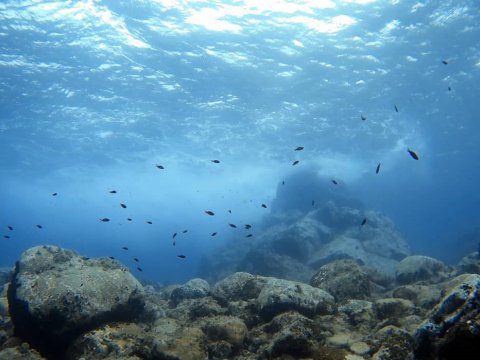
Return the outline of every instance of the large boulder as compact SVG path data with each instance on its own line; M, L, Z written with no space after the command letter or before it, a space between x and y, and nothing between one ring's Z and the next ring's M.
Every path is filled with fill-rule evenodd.
M257 299L257 307L260 315L266 319L270 319L283 312L292 311L296 311L306 316L312 316L316 314L329 314L333 312L334 308L334 299L330 294L323 290L315 288L309 285L297 282L274 278L270 278L264 286Z
M348 299L368 299L370 295L370 281L366 272L353 260L339 260L323 266L320 269L310 280L310 284L315 287L322 289L333 295L337 301L343 302Z
M436 259L426 256L415 255L407 257L401 261L398 265L396 273L396 279L399 284L411 284L420 281L424 281L432 283L442 281L447 277L450 270L448 266Z
M91 259L79 256L74 252L54 246L38 246L25 251L16 265L8 293L9 307L16 334L46 355L54 357L62 353L71 341L80 334L107 322L126 321L134 319L142 313L144 304L144 292L142 286L127 270L114 260L102 258L98 259Z
M469 359L474 354L480 354L480 330L478 326L480 322L480 274L465 274L457 277L447 283L443 290L444 296L432 310L428 319L423 322L415 331L416 349L416 359Z

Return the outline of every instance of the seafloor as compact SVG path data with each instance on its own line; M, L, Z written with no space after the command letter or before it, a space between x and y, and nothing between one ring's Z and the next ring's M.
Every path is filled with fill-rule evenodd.
M325 203L321 208L270 221L250 242L233 241L204 259L200 273L203 279L193 279L184 284L164 286L140 283L118 260L107 258L86 258L72 251L53 246L37 246L24 252L13 268L0 271L0 359L239 359L398 360L413 359L477 359L480 353L480 260L477 251L465 257L456 265L451 266L431 257L413 255L391 221L383 215Z

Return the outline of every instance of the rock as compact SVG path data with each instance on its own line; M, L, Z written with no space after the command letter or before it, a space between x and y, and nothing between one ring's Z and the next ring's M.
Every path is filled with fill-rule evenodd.
M470 358L472 354L480 354L480 345L478 340L480 336L480 330L478 326L480 319L480 274L465 274L457 277L447 283L443 291L445 295L433 309L429 318L420 325L415 332L416 347L415 352L418 359L429 359L433 358L448 359L465 359Z
M351 299L367 299L370 294L370 282L367 274L354 260L339 260L332 263L322 266L318 272L314 275L310 281L310 284L315 287L325 290L334 296L337 301L342 302Z
M438 282L444 280L450 270L447 266L440 261L430 257L417 255L410 256L402 260L398 265L396 276L397 282L401 284L409 284L421 281L427 281L431 283Z
M1 287L9 282L11 278L12 272L10 268L8 268L2 267L4 268L0 268L0 290L1 288Z
M362 341L358 342L356 342L350 345L350 350L354 353L358 355L365 356L369 355L371 348L368 344Z
M346 301L346 303L338 307L338 312L346 316L350 325L354 326L372 324L372 322L376 321L372 302L364 300L356 300L352 299Z
M414 304L410 300L397 298L385 298L383 299L379 299L375 301L373 306L376 315L379 320L389 319L390 320L398 320L403 317L413 314L415 309Z
M480 257L478 252L474 252L462 258L460 262L457 265L457 267L459 274L463 273L480 274Z
M208 358L207 354L207 350L204 345L206 342L206 338L203 332L199 327L193 326L186 326L177 328L172 334L171 329L166 330L159 328L160 324L158 324L153 332L153 337L156 342L150 358L155 359L182 360L204 360Z
M390 325L378 330L375 337L377 349L370 359L375 360L406 360L413 359L414 342L413 338L409 334L409 333L397 327Z
M243 272L237 272L218 282L214 287L212 291L213 296L220 301L226 304L230 301L256 299L267 281L267 278Z
M312 316L316 314L328 314L333 312L334 308L334 300L332 296L324 290L318 289L302 283L273 278L269 278L259 295L257 299L257 308L263 318L270 319L276 315L285 312L293 310L298 312L306 316Z
M62 353L71 341L80 334L108 322L131 320L143 313L144 296L141 284L124 268L118 262L108 259L90 259L84 258L71 251L52 246L37 246L24 252L16 265L12 281L8 291L11 318L14 325L16 334L44 354L54 357Z
M21 345L16 347L12 347L4 349L0 351L0 360L46 360L39 353L34 350L29 348L28 344L24 343Z
M434 305L438 302L441 297L441 287L437 285L425 285L414 284L410 285L404 285L394 289L392 293L392 297L406 299L412 301L416 306L424 309L430 311Z
M202 329L210 341L223 341L231 345L234 350L240 350L248 330L244 322L238 318L230 316L217 316L206 319L202 322Z
M288 312L276 316L265 328L265 332L269 334L270 342L265 351L269 358L274 358L286 355L290 355L296 358L303 357L308 357L313 354L315 347L315 338L313 329L313 321L295 312Z
M175 306L182 301L186 299L202 298L208 296L210 292L210 286L206 280L196 278L189 281L183 285L175 288L171 292L170 297L171 303Z

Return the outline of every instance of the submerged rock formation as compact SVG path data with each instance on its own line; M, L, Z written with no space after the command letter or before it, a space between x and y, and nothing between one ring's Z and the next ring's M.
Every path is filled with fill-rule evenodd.
M461 268L448 269L443 277L431 272L409 279L408 284L393 285L389 288L374 285L379 275L370 273L352 260L339 260L323 266L313 278L310 285L300 282L245 273L234 273L214 284L202 279L194 279L184 284L172 285L157 290L148 285L143 288L119 263L105 259L86 259L70 251L46 245L27 250L17 264L7 292L2 293L0 299L0 359L42 359L145 360L158 359L181 360L226 359L244 360L269 359L381 360L414 359L455 359L466 358L479 352L480 274L455 275ZM405 267L399 263L397 274Z

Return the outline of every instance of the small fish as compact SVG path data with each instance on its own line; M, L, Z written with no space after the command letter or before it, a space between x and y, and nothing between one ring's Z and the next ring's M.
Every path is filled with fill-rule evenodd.
M163 170L164 168L164 166L156 164L156 166L155 164L156 168Z
M252 234L245 235L247 236L245 237L249 238L253 236Z
M176 245L176 241L174 240L172 244L175 248Z
M177 233L174 233L172 237L172 239L176 239L175 238L177 235Z
M234 224L229 223L228 225L233 228L237 228L238 227Z
M215 215L214 212L213 212L209 210L208 210L206 211L205 212L205 213L211 216L214 216Z
M249 224L245 224L245 229L247 229L247 230L252 228L253 227Z
M331 180L334 185L337 185L339 183L337 181L332 179L333 180Z
M449 92L450 91L452 90L450 86L447 88Z
M395 110L398 114L399 111L397 105L394 105Z
M282 185L285 185L285 181L282 181Z
M179 258L185 259L186 257L187 256L181 254L176 256Z
M367 218L364 218L361 223L361 226L365 225L367 221Z
M10 239L10 236L6 235L2 236L7 239Z
M132 221L132 219L131 218L127 218L128 221Z
M304 149L304 147L302 146L300 146L296 148L295 147L294 151L300 151Z
M108 218L103 218L99 219L101 222L108 222L111 220Z
M411 157L416 160L419 160L419 157L416 152L412 150L409 147L408 150L407 150Z
M267 205L266 204L262 204L261 207L263 208L267 208Z
M120 202L120 206L123 208L127 208L127 206L125 204L121 203Z
M314 206L315 205L315 201L313 200L312 199L311 205Z
M442 60L442 62L444 65L448 65L448 61L446 60Z
M118 193L117 192L116 190L112 190L110 191L109 192L109 193L114 194Z
M217 232L214 232L210 235L213 237L217 235Z
M41 229L44 227L41 225L36 225L37 228Z
M112 260L115 260L115 257L111 256L108 257Z
M293 166L297 165L299 162L298 160L297 160L293 162L292 165Z
M56 192L52 193L52 196L57 196L58 194L59 193Z
M376 174L378 174L380 170L381 164L382 163L378 163L377 167L376 168Z
M141 272L143 272L142 268L138 267L137 266L137 270Z
M232 212L229 208L228 212L231 214Z
M136 262L139 262L139 259L135 257L135 258L132 259Z
M147 224L153 224L152 221L146 221Z
M184 234L188 232L188 230L183 230L182 233L184 233Z
M128 250L128 247L122 247L123 250Z
M216 160L211 160L211 162L216 164L220 163L220 161L215 159Z
M13 227L9 225L7 226L10 231L13 231Z
M367 119L362 113L361 116L361 120L365 121Z

